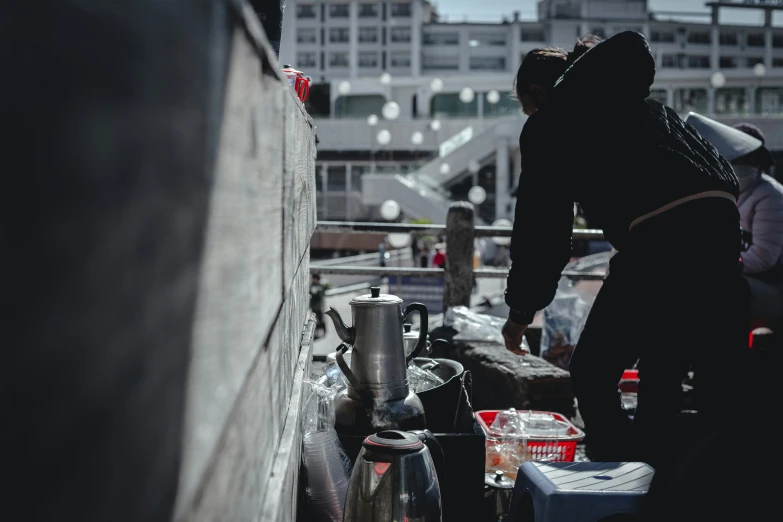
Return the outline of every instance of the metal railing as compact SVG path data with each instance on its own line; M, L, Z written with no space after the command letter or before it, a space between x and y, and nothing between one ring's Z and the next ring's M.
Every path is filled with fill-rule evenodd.
M316 228L316 232L347 234L356 233L386 235L392 233L412 233L424 235L445 235L447 230L446 225L438 224L411 224L389 223L360 222L326 221L319 221ZM513 228L507 227L484 226L475 226L475 237L511 237ZM599 229L574 229L572 238L577 239L593 239L600 240L604 239L603 231Z
M314 264L309 269L314 273L334 275L361 275L381 277L386 276L444 277L445 270L440 268L396 267L365 267L343 266L329 266ZM509 270L505 268L480 268L472 270L475 278L487 278L502 279L508 276ZM599 271L586 272L570 270L564 270L562 275L575 280L603 280L606 274Z
M369 233L381 235L402 233L439 236L448 235L447 225L429 224L414 224L359 222L319 221L316 228L317 232L343 234L360 233L365 234ZM391 276L411 276L440 278L445 276L446 271L441 268L350 266L343 264L335 264L336 260L328 262L313 263L310 268L313 273L337 275L362 275L378 277ZM492 226L474 226L474 237L511 237L513 228ZM606 274L598 271L565 270L562 275L575 280L603 280ZM472 270L475 278L507 278L509 270L505 268L480 268ZM572 238L604 240L603 231L598 229L574 229Z
M375 282L373 281L365 281L359 283L327 289L325 292L325 296L328 297L335 296L364 291L370 288L375 284L379 284L380 281Z
M351 264L352 265L357 265L367 263L373 263L378 261L379 257L379 253L375 252L373 253L369 253L349 256L311 260L321 266L326 267L330 266ZM411 258L411 253L403 250L393 250L388 252L389 256L388 261L391 262L402 260L407 260Z

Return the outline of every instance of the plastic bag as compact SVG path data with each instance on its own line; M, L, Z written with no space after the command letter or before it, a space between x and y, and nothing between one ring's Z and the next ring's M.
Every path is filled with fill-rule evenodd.
M324 374L318 381L318 383L323 385L330 389L336 393L348 386L347 380L336 362L329 362L324 369ZM348 358L345 362L350 365Z
M500 317L484 314L477 313L464 306L459 306L455 307L450 307L445 313L443 322L444 326L449 326L455 329L458 333L453 340L468 341L493 342L503 345L505 344L501 331L506 319ZM529 346L524 335L521 346L521 349L529 351Z
M589 294L576 289L568 278L564 277L560 280L553 302L544 311L540 349L541 357L551 363L564 369L568 369L570 359L586 321L595 297Z
M335 419L334 400L337 393L336 388L328 387L319 382L305 381L307 398L304 403L302 427L304 434L303 439L302 456L307 478L306 492L312 520L334 522L341 522L343 518L343 511L352 465L340 442L334 426Z

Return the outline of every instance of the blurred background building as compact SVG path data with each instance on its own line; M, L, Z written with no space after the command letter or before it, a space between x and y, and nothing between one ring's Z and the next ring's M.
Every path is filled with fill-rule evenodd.
M767 0L708 3L695 12L652 12L646 0L543 0L538 2L536 19L526 20L516 11L493 23L445 20L427 0L289 0L286 6L280 59L311 76L313 84L307 106L316 123L319 140L317 170L318 218L329 220L381 220L379 205L390 198L400 203L400 219L444 222L449 200L467 199L471 187L480 186L485 190L473 193L481 220L489 223L513 215L513 191L520 168L518 136L525 119L511 94L513 77L525 54L536 47L554 46L570 49L578 36L589 33L605 37L630 29L646 34L655 55L658 71L651 96L683 114L697 111L730 124L748 120L763 129L776 156L783 152L783 5ZM756 22L732 22L734 13L755 13Z

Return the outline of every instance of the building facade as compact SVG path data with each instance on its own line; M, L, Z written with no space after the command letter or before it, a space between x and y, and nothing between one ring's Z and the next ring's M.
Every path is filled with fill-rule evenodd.
M783 151L783 131L779 124L783 108L783 28L775 25L782 6L762 0L710 3L702 14L675 14L651 12L646 0L540 0L536 21L521 20L518 11L495 23L444 20L427 0L289 0L284 21L281 61L310 74L314 84L310 110L319 126L319 162L325 215L336 217L347 207L348 217L373 218L361 194L362 178L366 172L414 173L429 161L448 161L441 153L443 142L470 128L474 135L491 131L501 121L515 120L519 129L525 120L511 94L513 77L526 52L546 45L570 49L579 36L592 33L605 38L622 31L635 30L647 35L659 69L650 96L685 114L693 110L730 123L740 119L758 124L769 137L771 148ZM517 172L519 161L515 138L503 135L491 146L474 152L495 179L488 182L488 216L508 217L510 204L501 193L516 182L501 171ZM453 164L444 186L447 194L480 182L484 171L469 173ZM730 8L756 11L762 21L754 25L725 23L725 10ZM393 119L383 118L383 105L390 101L398 103L400 113ZM376 139L380 131L388 131L388 141ZM508 168L498 168L497 158L509 162Z

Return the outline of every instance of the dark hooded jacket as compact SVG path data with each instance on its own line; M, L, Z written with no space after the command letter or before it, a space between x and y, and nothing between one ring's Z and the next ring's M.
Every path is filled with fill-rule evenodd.
M506 302L512 310L511 318L527 325L537 310L544 309L553 299L562 270L570 258L574 202L578 202L592 225L604 230L605 237L618 251L622 250L634 220L680 198L716 189L738 196L739 185L731 167L712 146L670 108L647 98L655 76L655 63L644 35L633 32L623 32L598 44L574 62L556 84L549 102L527 120L520 137L522 163L511 248L512 267L508 278Z

